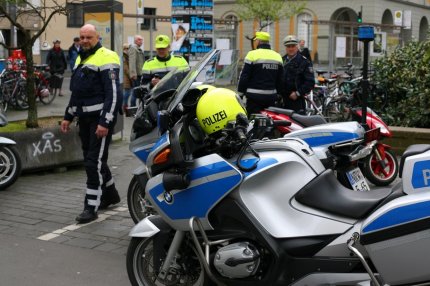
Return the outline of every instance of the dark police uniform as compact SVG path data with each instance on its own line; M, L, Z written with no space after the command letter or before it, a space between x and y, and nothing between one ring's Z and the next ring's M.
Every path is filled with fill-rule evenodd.
M143 66L142 71L142 84L145 85L149 84L150 88L153 87L151 83L152 78L156 75L161 79L169 72L177 67L185 70L189 70L189 66L186 60L182 56L170 55L168 57L164 58L157 56L152 59L146 61Z
M87 187L85 199L85 209L96 213L103 199L109 198L111 203L119 202L119 197L115 188L111 173L107 164L108 154L108 150L117 116L120 107L122 103L122 95L119 82L120 61L118 55L114 52L103 47L98 43L95 47L88 51L81 50L76 61L70 84L70 88L72 92L70 100L65 113L64 119L68 121L72 121L74 117L78 117L79 129L79 133L81 140L84 158L84 162L87 175ZM109 132L107 136L102 138L97 138L95 133L98 125L108 128ZM77 218L79 222L79 215Z
M278 99L278 94L282 94L282 83L283 75L282 58L280 54L270 49L270 44L260 44L257 49L249 52L245 58L244 62L244 66L241 72L238 87L238 91L244 93L246 96L246 107L248 115L258 112L267 107L275 105Z
M284 102L284 107L295 111L303 114L305 113L306 107L304 95L308 94L312 90L314 86L315 82L312 65L308 59L307 59L298 52L293 58L289 59L286 54L283 58L284 64L284 94L283 98ZM294 100L289 99L289 96L294 90L298 96L297 100L293 101Z

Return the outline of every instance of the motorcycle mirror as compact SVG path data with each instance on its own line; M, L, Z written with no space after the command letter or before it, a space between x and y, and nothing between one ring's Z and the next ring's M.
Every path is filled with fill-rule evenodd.
M187 91L182 100L182 105L184 108L184 112L188 112L194 110L195 110L198 101L202 94L202 91L198 89L191 89Z

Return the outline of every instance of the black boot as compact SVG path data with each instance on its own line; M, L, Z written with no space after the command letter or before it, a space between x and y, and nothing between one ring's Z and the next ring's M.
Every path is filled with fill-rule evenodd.
M100 204L99 209L101 210L106 209L111 205L113 205L119 203L121 200L117 190L115 187L115 185L111 185L104 190L102 195Z
M94 211L94 209L86 208L82 213L77 216L75 220L80 224L88 223L97 219L98 217L97 212Z

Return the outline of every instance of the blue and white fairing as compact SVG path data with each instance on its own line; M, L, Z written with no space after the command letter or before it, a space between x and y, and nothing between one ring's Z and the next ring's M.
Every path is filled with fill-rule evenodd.
M430 259L430 151L410 156L406 158L402 175L402 183L403 191L408 194L393 200L382 206L373 213L363 222L361 232L361 241L378 271L384 278L384 282L390 285L410 285L422 281L430 281L430 273L429 269Z
M152 151L155 145L165 141L169 139L168 138L167 133L163 135L161 140L159 140L160 136L159 133L158 128L156 128L149 133L131 142L129 146L129 150L138 158L144 163L146 164L149 155Z
M365 130L360 124L354 121L355 122L345 122L325 124L315 126L306 128L289 133L284 136L284 138L299 138L306 142L314 151L321 160L327 157L326 152L328 147L334 145L353 141L354 140L359 140L364 138Z
M150 179L146 186L146 192L149 199L158 212L163 218L167 222L174 228L180 230L189 230L189 219L193 217L198 217L201 221L204 227L211 229L208 219L209 212L217 203L234 189L242 182L243 176L241 172L234 166L215 153L194 160L191 166L189 166L189 176L191 183L186 189L166 192L163 185L163 174L160 174Z

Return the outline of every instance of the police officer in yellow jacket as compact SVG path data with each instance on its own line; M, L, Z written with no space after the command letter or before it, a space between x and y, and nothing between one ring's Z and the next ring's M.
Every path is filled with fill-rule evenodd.
M153 58L145 62L142 69L142 84L145 85L149 84L150 89L157 84L161 78L162 78L169 72L176 67L185 69L189 69L189 66L187 62L182 56L172 55L170 53L170 38L165 35L158 35L155 39L155 47L157 55Z
M120 60L116 53L101 46L98 33L93 25L88 24L81 27L80 34L81 49L75 64L71 80L70 87L72 94L61 125L61 132L68 132L74 117L78 117L79 131L82 145L84 161L87 176L86 187L86 193L83 212L76 217L77 223L86 223L97 219L97 211L110 205L118 203L120 199L107 163L109 145L112 137L113 129L117 119L117 115L122 102L122 95L119 83Z
M257 49L249 52L246 56L244 62L244 66L241 72L238 87L238 91L246 95L246 107L248 115L256 113L269 106L277 105L278 95L282 94L282 87L283 71L282 58L280 54L272 50L269 43L270 39L270 34L266 32L256 32L254 40L256 41Z

